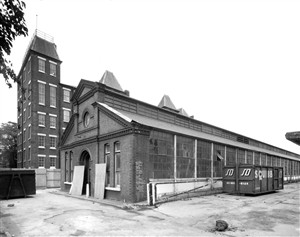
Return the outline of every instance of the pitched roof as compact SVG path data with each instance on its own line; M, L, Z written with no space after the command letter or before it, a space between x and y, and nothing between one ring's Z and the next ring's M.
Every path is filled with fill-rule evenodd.
M190 136L202 139L214 141L218 143L221 143L249 150L254 150L260 152L267 153L273 155L279 155L276 152L259 147L255 147L248 144L241 143L236 141L217 136L188 128L162 121L152 118L148 117L138 114L125 111L122 111L114 109L109 106L102 103L97 103L102 106L108 109L116 115L120 117L129 122L136 122L140 124L155 128ZM296 158L288 155L282 154L280 156L290 159L295 160L299 160Z
M36 35L35 35L31 43L30 48L32 50L44 55L60 61L57 51L56 46L53 42L48 41Z
M189 116L186 111L182 108L179 109L179 114L189 117Z
M106 70L102 77L100 81L100 83L105 84L105 85L120 91L124 91L123 90L118 81L112 72Z
M164 95L159 104L158 107L163 108L168 108L174 110L178 111L177 110L175 106L168 95Z

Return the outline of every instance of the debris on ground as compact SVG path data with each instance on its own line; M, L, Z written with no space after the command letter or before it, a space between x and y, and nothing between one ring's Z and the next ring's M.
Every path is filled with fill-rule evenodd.
M15 205L13 204L8 204L7 207L13 207Z
M216 223L216 231L225 231L228 227L228 223L226 221L222 220L217 220Z

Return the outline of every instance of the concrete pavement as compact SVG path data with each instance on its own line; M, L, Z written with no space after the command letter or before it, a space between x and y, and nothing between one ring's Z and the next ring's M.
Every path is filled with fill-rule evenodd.
M29 198L1 200L0 211L2 226L2 232L6 231L15 236L217 236L300 236L300 207L299 200L300 188L299 183L285 185L285 189L278 192L254 197L223 194L193 198L162 204L155 208L134 206L112 201L96 202L92 199L87 200L83 197L74 198L57 190L50 189L44 190L37 190L37 194ZM214 232L215 222L220 219L225 220L229 225L229 230L224 232ZM12 207L7 206L14 203Z

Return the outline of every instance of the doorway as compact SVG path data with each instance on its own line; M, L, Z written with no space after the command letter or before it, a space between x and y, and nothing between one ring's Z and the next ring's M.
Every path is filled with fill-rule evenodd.
M91 171L90 162L90 155L86 150L84 151L83 151L80 157L79 164L85 167L84 170L83 186L82 191L82 195L85 195L87 191L86 188L87 184L89 184L89 197L91 194L91 182L90 175Z

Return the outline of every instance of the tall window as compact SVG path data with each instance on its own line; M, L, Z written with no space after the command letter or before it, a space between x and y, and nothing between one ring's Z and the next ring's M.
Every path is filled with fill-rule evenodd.
M44 168L45 166L45 155L38 155L38 167L40 168Z
M47 135L43 134L38 134L38 147L41 148L45 148L45 136Z
M39 104L41 105L45 105L45 84L43 83L39 83Z
M50 86L50 107L56 107L56 87L52 86Z
M115 187L120 187L121 170L121 165L120 144L121 143L117 142L114 145L114 152L115 168Z
M73 153L74 152L70 151L70 160L69 164L70 176L70 182L72 182L73 178Z
M55 130L56 126L56 115L51 115L50 113L49 117L50 115L50 128L54 128Z
M32 160L31 159L31 147L29 147L28 150L28 161Z
M27 122L26 121L26 109L24 109L23 112L23 123Z
M224 165L225 150L225 146L223 145L218 144L214 144L213 149L214 147L213 160L213 177L222 177L223 174L222 173Z
M57 156L55 155L51 155L49 156L50 160L50 168L55 168L56 166L56 160Z
M104 150L105 154L104 153L105 158L106 168L106 182L105 180L106 186L108 186L109 188L110 184L110 146L109 144L105 144Z
M237 160L238 164L245 164L246 163L245 160L245 150L241 149L238 149L237 156Z
M176 148L177 157L176 166L177 174L177 178L192 178L194 177L195 169L194 146L194 140L190 138L185 137L177 136L177 140L176 144L177 150Z
M56 63L52 62L50 62L50 75L56 77Z
M44 113L40 112L38 112L38 122L39 126L44 127L45 127L45 119L46 115Z
M28 127L28 139L31 139L31 123Z
M31 98L31 92L32 90L31 81L29 81L28 88L28 99L30 102Z
M63 90L63 100L64 102L68 102L69 104L70 100L70 90L65 88Z
M68 180L68 152L65 152L65 182L69 181Z
M45 73L45 59L43 58L38 57L38 67L39 71Z
M156 131L152 131L150 135L149 144L149 171L148 169L149 174L149 178L154 179L165 179L174 178L174 136L170 134Z
M226 150L226 165L235 165L236 163L236 149L232 147L227 147Z
M54 135L49 135L50 139L50 149L56 149L56 137L52 136Z
M70 110L66 109L63 108L63 121L65 122L69 122L70 118Z
M28 107L28 118L32 117L31 116L31 104L29 104Z
M211 177L211 143L206 141L198 140L197 143L197 176L198 178L203 177Z

